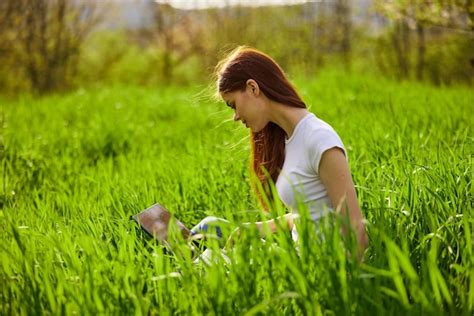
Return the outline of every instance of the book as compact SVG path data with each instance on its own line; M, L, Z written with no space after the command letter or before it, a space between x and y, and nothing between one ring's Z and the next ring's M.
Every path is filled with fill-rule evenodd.
M170 222L177 226L177 228L181 233L184 239L187 240L191 235L191 231L181 222L175 218L172 219L172 214L163 205L155 204L135 215L131 216L131 219L138 223L145 232L150 236L160 242L165 242L168 238L168 234L170 227Z

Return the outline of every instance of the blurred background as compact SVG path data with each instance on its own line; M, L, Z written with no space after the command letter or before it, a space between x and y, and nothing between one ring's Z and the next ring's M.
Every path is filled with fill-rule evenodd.
M319 1L263 0L159 0L0 0L0 94L15 95L23 92L42 94L96 85L126 84L156 86L208 83L218 60L237 45L250 45L271 54L291 76L316 76L321 69L333 67L349 72L360 72L406 80L428 81L438 85L461 84L470 85L474 84L474 6L470 0L431 1L427 0L323 0Z

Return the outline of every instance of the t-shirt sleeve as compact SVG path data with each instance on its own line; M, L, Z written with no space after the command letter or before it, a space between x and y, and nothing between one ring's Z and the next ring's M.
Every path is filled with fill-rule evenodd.
M334 147L342 149L347 161L347 154L344 146L341 139L335 131L330 129L319 129L312 132L307 140L307 144L309 147L308 152L309 154L308 161L311 169L317 174L319 173L319 167L322 156L324 152Z

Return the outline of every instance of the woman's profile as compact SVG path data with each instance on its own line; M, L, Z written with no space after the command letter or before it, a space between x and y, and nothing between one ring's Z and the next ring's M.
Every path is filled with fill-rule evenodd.
M257 192L264 208L271 197L269 188L272 181L275 185L280 199L290 211L284 216L294 239L298 239L297 226L295 222L298 212L298 202L303 201L310 213L312 220L316 222L325 214L324 210L337 210L343 216L347 216L357 239L358 250L360 257L368 244L363 217L358 202L348 163L346 151L341 140L332 127L310 112L278 64L269 56L255 49L247 47L238 47L216 66L217 83L217 92L227 105L234 110L234 120L242 122L251 132L251 169L263 189ZM207 228L209 223L219 219L213 218L206 218L191 231L196 233ZM273 220L264 222L273 232L277 229ZM262 231L263 222L256 222L257 227Z

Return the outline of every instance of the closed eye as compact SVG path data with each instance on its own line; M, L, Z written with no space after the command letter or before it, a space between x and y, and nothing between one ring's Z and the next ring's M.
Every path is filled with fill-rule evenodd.
M226 105L232 109L235 109L235 106L232 104L228 102L226 102Z

